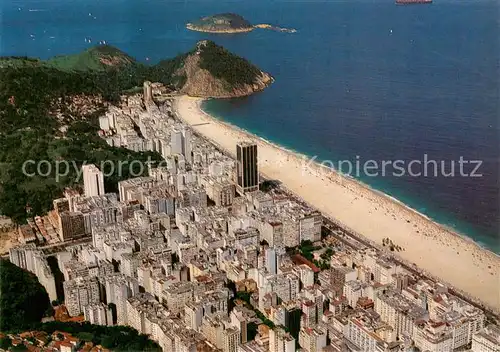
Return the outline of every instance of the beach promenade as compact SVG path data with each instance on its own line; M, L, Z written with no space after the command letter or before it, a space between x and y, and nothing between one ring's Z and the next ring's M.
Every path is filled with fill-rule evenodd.
M202 99L180 96L175 99L174 106L178 116L188 124L192 126L194 130L234 156L237 142L243 140L254 140L258 145L259 171L268 178L281 181L285 187L315 207L327 217L334 219L381 246L383 238L389 238L393 244L402 248L396 255L463 291L477 298L496 311L500 311L500 258L491 252L433 222L398 202L351 179L339 175L316 164L309 163L309 159L274 145L242 130L213 118L201 110Z

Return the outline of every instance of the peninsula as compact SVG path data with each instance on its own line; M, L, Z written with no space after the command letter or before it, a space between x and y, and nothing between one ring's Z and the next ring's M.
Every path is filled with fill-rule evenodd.
M0 57L0 80L5 83L0 88L0 159L3 163L0 172L0 213L12 219L17 223L23 223L28 216L27 205L34 214L44 214L51 208L53 196L61 195L65 188L73 184L77 174L73 169L56 182L54 176L30 178L20 171L25 160L88 160L111 159L116 162L131 157L137 160L146 160L149 156L158 159L158 155L134 152L126 153L94 138L97 128L94 124L96 115L110 104L116 103L124 93L131 94L146 81L160 82L169 91L177 91L193 96L207 98L228 98L246 96L264 89L273 82L273 78L248 61L209 41L201 41L190 51L171 59L165 59L154 65L145 65L115 47L104 45L93 47L77 54L61 56L46 60L22 57ZM108 180L109 189L114 189L119 181L119 177ZM103 154L94 154L92 150L100 150Z
M221 33L225 34L250 32L256 28L268 29L282 32L295 33L295 29L282 28L268 24L262 24L252 25L250 22L240 15L231 13L224 13L215 15L200 18L200 19L190 23L187 23L186 28L190 30L209 33Z

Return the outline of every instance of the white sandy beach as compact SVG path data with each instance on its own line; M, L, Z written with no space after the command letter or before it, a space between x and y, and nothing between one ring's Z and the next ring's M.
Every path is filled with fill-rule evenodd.
M331 172L317 172L319 165L305 170L303 158L299 155L277 147L259 138L211 117L200 109L201 99L184 96L176 98L175 107L179 116L196 131L233 155L238 141L251 139L257 142L260 170L266 177L279 180L291 191L315 207L328 217L336 219L358 233L381 245L383 238L390 238L394 244L405 248L398 255L446 282L478 298L496 310L500 311L500 258L492 252L486 250L431 221L399 203L354 181Z

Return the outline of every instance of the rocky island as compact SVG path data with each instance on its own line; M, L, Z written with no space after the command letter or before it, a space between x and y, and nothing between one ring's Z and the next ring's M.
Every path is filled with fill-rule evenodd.
M196 21L188 24L186 26L188 29L196 31L212 33L239 33L252 31L255 28L248 21L241 16L236 14L229 13L220 14L211 16L203 17Z
M186 28L190 30L209 33L220 33L225 34L250 32L256 28L269 29L282 32L294 33L297 30L278 27L268 24L261 24L253 25L243 17L240 15L232 13L224 13L215 15L203 17L198 20L191 23L187 23Z

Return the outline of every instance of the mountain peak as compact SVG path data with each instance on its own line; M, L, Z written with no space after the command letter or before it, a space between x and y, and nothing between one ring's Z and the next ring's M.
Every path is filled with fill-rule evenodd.
M272 83L273 79L270 75L262 71L247 60L232 53L220 46L209 40L198 41L196 46L196 50L185 59L183 67L178 74L185 75L186 81L182 89L182 92L190 95L203 97L226 98L250 95L255 92L262 90Z

